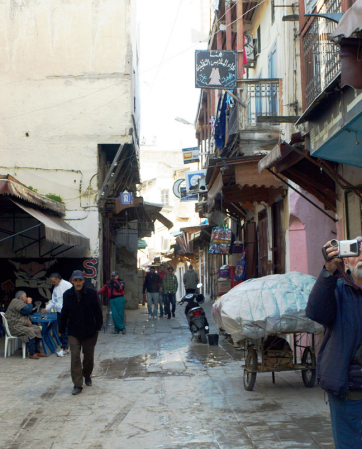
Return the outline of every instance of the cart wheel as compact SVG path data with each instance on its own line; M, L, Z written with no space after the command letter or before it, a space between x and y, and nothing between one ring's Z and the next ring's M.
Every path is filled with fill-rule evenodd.
M305 369L307 370L302 370L302 377L304 385L308 388L312 388L314 386L316 378L316 370L314 369ZM304 350L302 358L302 363L303 365L312 366L316 366L316 360L315 355L312 351L310 347L306 347Z
M257 354L256 350L252 348L248 348L247 357L246 355L245 364L245 368L250 368L248 369L256 370L257 368ZM254 387L257 373L255 372L248 372L247 369L244 369L244 386L245 390L250 391L252 391Z

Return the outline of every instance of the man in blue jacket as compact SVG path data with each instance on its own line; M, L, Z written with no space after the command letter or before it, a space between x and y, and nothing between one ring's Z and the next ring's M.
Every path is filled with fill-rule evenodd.
M84 376L87 387L92 385L91 373L94 365L94 351L98 336L98 333L101 329L103 322L102 310L96 290L84 286L85 280L83 272L79 270L75 270L72 274L71 282L74 286L63 293L63 305L60 318L59 327L59 333L64 334L67 328L71 354L71 376L74 384L74 388L71 394L76 395L82 392ZM81 360L81 351L83 352L83 363Z
M326 331L317 360L317 376L319 385L328 392L335 449L357 449L362 448L362 377L356 376L359 370L354 359L358 347L362 342L362 256L361 245L362 237L358 237L361 254L357 257L350 257L342 259L338 257L339 253L337 247L330 247L330 241L325 244L327 254L329 259L322 270L310 294L305 314L311 319L325 326ZM342 266L343 262L347 270L345 274ZM339 275L343 276L340 280Z

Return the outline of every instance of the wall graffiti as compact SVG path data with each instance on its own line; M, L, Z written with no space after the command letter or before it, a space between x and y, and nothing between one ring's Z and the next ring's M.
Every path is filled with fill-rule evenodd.
M13 298L16 290L23 290L35 301L41 301L43 304L51 299L52 287L49 277L53 272L59 272L65 280L70 280L73 270L80 269L83 271L86 281L86 285L90 287L96 288L96 283L98 272L98 259L93 259L75 258L69 259L65 258L53 259L40 259L18 258L10 259L0 258L0 304L8 302L8 298Z

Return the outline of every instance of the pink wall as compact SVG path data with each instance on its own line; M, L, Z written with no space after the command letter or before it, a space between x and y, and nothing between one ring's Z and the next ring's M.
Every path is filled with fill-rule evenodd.
M297 271L317 277L324 263L321 249L326 242L331 239L337 237L337 232L336 225L333 221L294 191L289 194L289 239L290 271ZM302 193L324 210L324 206L314 196L303 190ZM333 211L325 211L333 217L335 217Z

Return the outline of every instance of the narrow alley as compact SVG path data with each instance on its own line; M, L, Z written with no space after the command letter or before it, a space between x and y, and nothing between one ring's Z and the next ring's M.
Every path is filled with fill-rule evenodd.
M146 306L127 311L127 335L112 335L110 330L100 333L96 351L96 364L93 376L93 387L85 387L80 396L71 396L72 384L70 377L70 357L57 358L54 354L42 360L22 360L20 350L10 358L3 359L0 368L1 376L0 449L125 449L172 448L205 449L265 449L334 448L330 424L329 409L324 400L324 393L319 387L305 388L299 372L276 373L276 385L272 384L271 374L258 374L254 392L244 391L242 371L243 352L222 341L219 346L204 345L195 339L191 341L182 307L177 308L176 319L149 320ZM210 317L211 303L205 303L205 310ZM210 318L211 330L216 331Z

